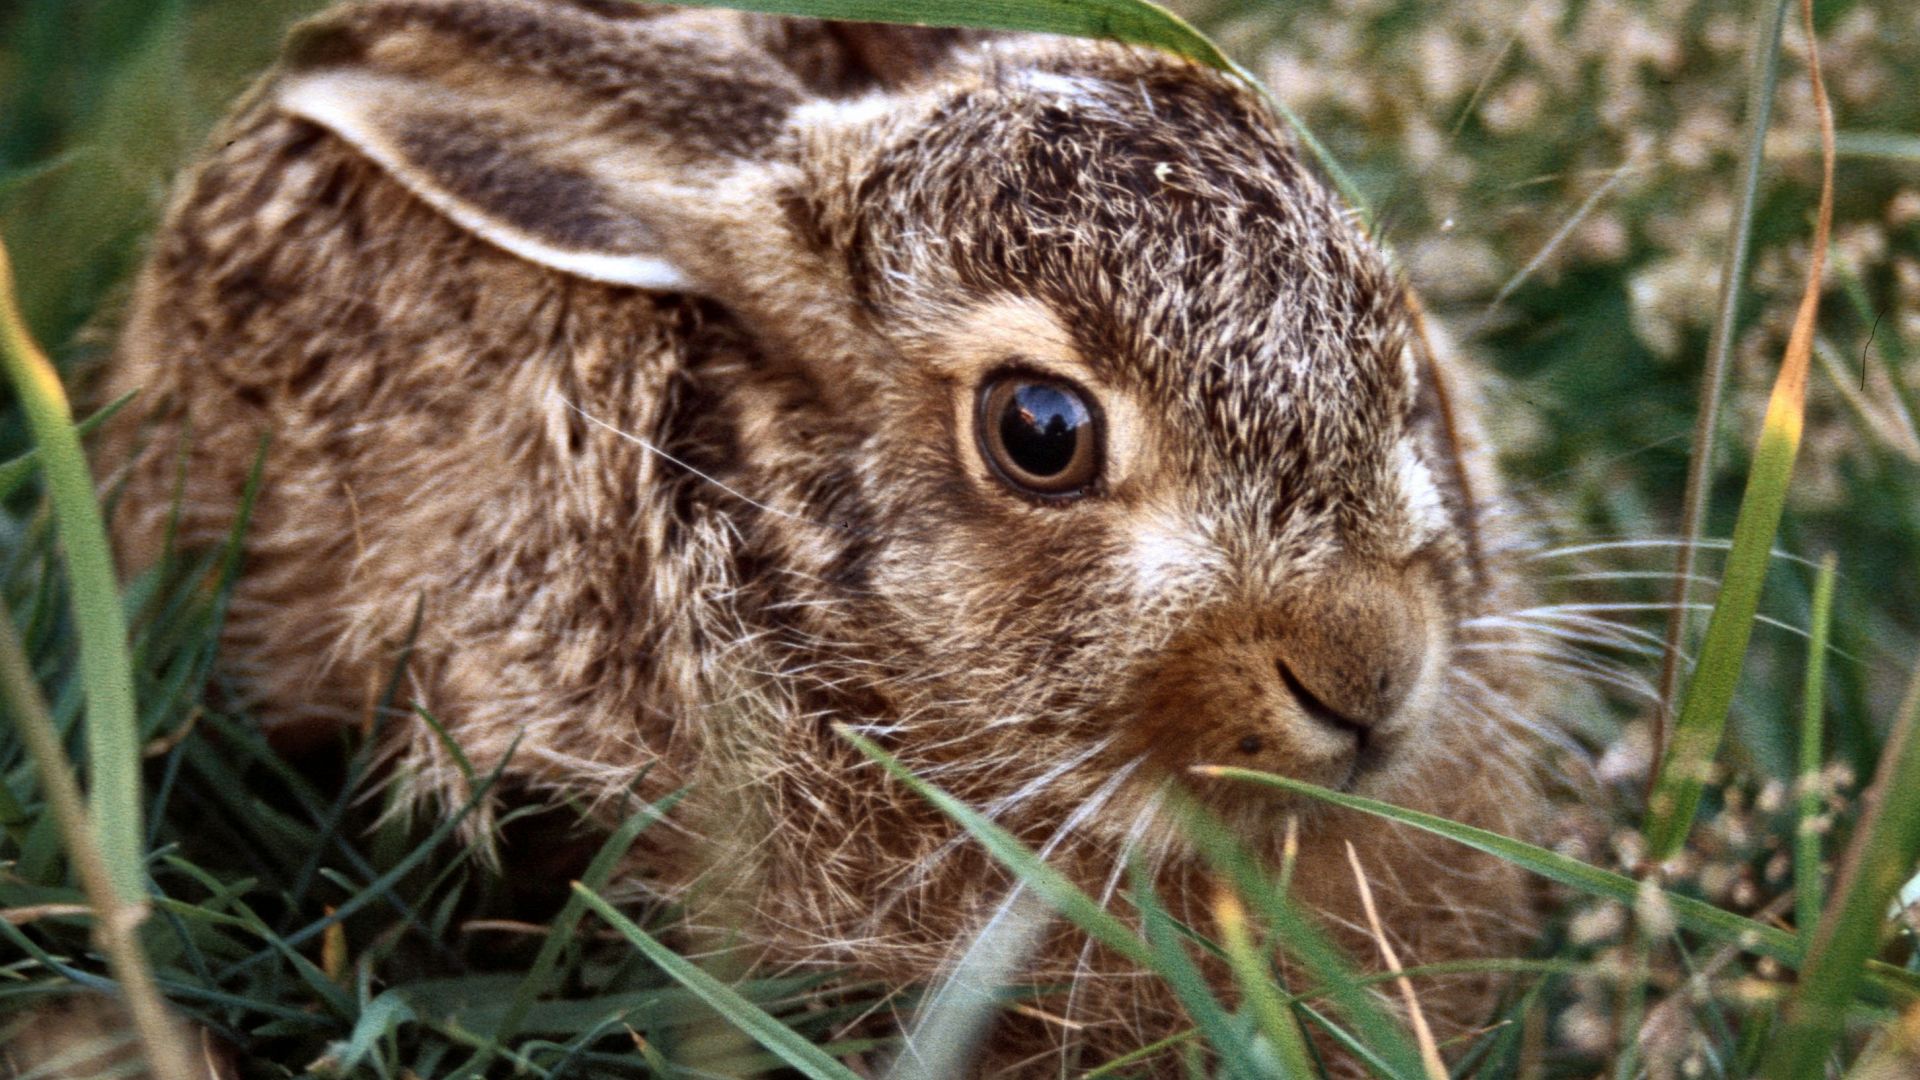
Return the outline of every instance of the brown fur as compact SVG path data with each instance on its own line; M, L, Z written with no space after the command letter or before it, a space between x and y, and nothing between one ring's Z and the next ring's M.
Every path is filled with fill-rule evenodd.
M126 484L117 525L132 563L155 557L173 500L179 439L190 443L180 536L201 545L224 533L263 431L273 447L225 642L226 660L283 732L358 717L377 691L419 602L425 613L405 692L444 720L478 769L501 762L523 786L596 799L693 791L630 879L721 919L740 912L771 962L827 965L906 984L935 977L1005 898L1011 879L940 814L885 777L830 729L848 721L945 789L994 816L1103 898L1129 850L1149 856L1175 914L1205 928L1212 883L1157 810L1160 786L1204 762L1270 767L1526 837L1540 824L1529 721L1538 679L1498 617L1524 600L1460 363L1423 329L1381 255L1312 176L1266 107L1230 79L1152 51L1064 40L883 29L555 0L377 0L340 8L296 33L285 64L241 106L182 185L140 281L107 391L143 387L150 423L115 431ZM1372 964L1341 842L1356 843L1405 963L1514 953L1533 927L1523 883L1512 869L1428 837L1223 784L1192 785L1256 849L1276 859L1288 816L1302 819L1298 888ZM985 374L1010 360L1075 380L1098 398L1110 438L1097 491L1064 506L1023 498L995 479L974 451L972 393ZM1055 1071L1055 1043L1090 1063L1184 1024L1165 994L1060 930L1023 977L1075 979L1068 1028L1010 1018L979 1067ZM394 751L424 792L459 796L459 775L423 724L398 729ZM1483 1019L1497 985L1466 978L1425 987L1424 1006L1446 1034ZM1368 729L1358 758L1333 735L1317 708Z

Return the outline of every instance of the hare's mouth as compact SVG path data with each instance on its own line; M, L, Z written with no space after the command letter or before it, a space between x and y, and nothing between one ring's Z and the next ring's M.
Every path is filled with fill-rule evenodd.
M1268 773L1342 791L1352 791L1390 769L1407 728L1399 715L1379 716L1336 706L1315 691L1283 661L1269 661L1262 679L1249 662L1225 665L1229 677L1219 678L1222 667L1210 664L1200 676L1168 679L1145 695L1144 706L1127 719L1121 750L1126 757L1144 756L1160 773L1186 775L1199 766L1223 766Z

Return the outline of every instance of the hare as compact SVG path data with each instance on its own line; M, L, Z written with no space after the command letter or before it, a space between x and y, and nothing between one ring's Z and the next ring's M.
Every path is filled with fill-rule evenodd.
M123 488L115 525L130 566L155 557L175 512L179 543L215 543L228 528L264 432L272 439L223 646L227 666L277 733L292 740L366 714L421 612L403 694L439 717L475 768L618 813L625 796L689 792L625 873L632 889L688 899L695 919L736 920L766 959L912 984L935 980L1008 897L1015 881L944 815L892 780L835 730L863 731L915 772L998 821L1103 901L1131 855L1145 859L1176 917L1211 927L1212 878L1167 812L1169 787L1191 793L1265 857L1298 833L1294 888L1364 963L1379 963L1357 901L1351 844L1404 964L1513 953L1534 933L1530 890L1514 869L1409 830L1189 772L1202 763L1263 769L1527 837L1544 815L1534 720L1544 683L1503 614L1529 596L1464 362L1429 328L1382 253L1310 170L1272 111L1236 80L1157 50L1051 37L859 26L593 0L364 0L307 22L181 184L141 275L105 391L141 388L148 416L112 433ZM1073 987L999 1023L973 1070L1056 1074L1066 1054L1088 1065L1188 1025L1167 993L1066 928L1055 928L1016 977ZM465 797L461 773L424 723L389 727L399 773L424 796ZM1422 985L1423 1010L1444 1037L1486 1018L1500 986L1477 976Z

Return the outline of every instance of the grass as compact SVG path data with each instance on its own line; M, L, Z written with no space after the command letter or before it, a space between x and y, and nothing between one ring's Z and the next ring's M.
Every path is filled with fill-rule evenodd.
M1895 796L1919 783L1920 465L1902 450L1920 377L1909 361L1920 326L1920 103L1897 91L1900 66L1920 60L1920 19L1892 1L1834 0L1811 12L1835 76L1841 162L1832 191L1833 240L1812 241L1821 185L1803 37L1789 24L1777 78L1769 77L1774 0L1731 16L1712 5L1303 3L1283 9L1225 0L1182 10L1226 49L1133 4L869 3L859 13L907 10L1128 35L1262 75L1318 135L1443 319L1467 329L1504 378L1492 389L1509 469L1560 543L1538 563L1588 649L1573 655L1591 678L1570 709L1616 799L1560 852L1278 778L1244 775L1493 852L1557 885L1561 908L1539 956L1487 958L1478 968L1517 973L1511 1003L1478 1039L1448 1049L1457 1075L1553 1077L1910 1074L1920 959L1888 904L1920 859L1920 805ZM305 3L22 0L0 16L0 230L18 255L20 318L5 321L12 394L0 419L0 466L0 589L45 710L15 673L0 759L0 1035L39 1007L117 983L137 991L129 947L172 1005L240 1054L246 1075L480 1076L852 1075L846 1062L876 1047L861 1017L912 1008L896 991L815 978L728 978L700 965L667 909L618 912L607 901L613 867L667 808L637 804L609 836L583 830L572 808L514 809L499 824L508 857L550 851L581 883L531 867L503 878L451 818L418 823L386 805L366 730L298 763L281 758L233 711L214 648L237 550L181 555L115 589L71 418L36 339L70 379L84 379L169 173ZM1142 875L1129 894L1144 936L965 805L902 773L1019 875L1027 892L1170 984L1196 1030L1105 1074L1313 1075L1316 1033L1386 1077L1431 1078L1430 1047L1382 1006L1393 985L1356 970L1274 878L1194 810L1191 834L1220 871L1221 942L1170 919ZM1649 722L1680 522L1696 503L1712 615L1699 641L1675 620L1694 667L1667 754ZM51 743L83 764L92 821L84 836L23 736L41 715ZM114 942L86 913L145 899L137 941ZM1707 356L1727 369L1726 413L1694 389ZM1734 450L1690 454L1686 434L1725 425ZM1808 264L1830 253L1837 272L1810 290L1793 318ZM1199 969L1219 960L1240 989L1224 1001ZM1699 293L1687 277L1718 264L1726 289ZM417 722L393 693L375 723ZM1850 366L1808 364L1817 336ZM1638 796L1656 766L1664 779L1649 814ZM1437 84L1436 55L1471 78ZM500 781L475 776L475 801Z

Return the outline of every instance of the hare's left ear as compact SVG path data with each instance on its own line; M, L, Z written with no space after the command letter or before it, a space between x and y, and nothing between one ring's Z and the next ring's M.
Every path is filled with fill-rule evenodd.
M1481 533L1492 509L1488 500L1499 488L1490 446L1476 419L1484 411L1472 407L1474 383L1463 375L1468 368L1457 346L1439 324L1429 319L1417 295L1409 288L1405 294L1412 326L1406 355L1417 390L1414 413L1415 433L1433 465L1434 478L1466 542L1470 562L1480 583L1487 581L1487 551Z
M751 203L770 147L805 94L798 80L718 13L674 12L628 18L595 15L590 8L496 0L377 2L342 7L300 28L290 40L274 92L280 109L326 128L358 149L405 188L471 232L524 259L594 280L731 299L737 277L716 234L769 225L775 212Z
M537 130L401 79L345 70L306 73L283 81L278 99L283 110L327 128L355 146L418 197L467 230L524 259L593 280L660 290L688 290L693 283L673 260L654 223L625 199L619 187L601 181L573 152L593 152L589 145L541 146ZM606 165L609 157L603 153L594 165Z

